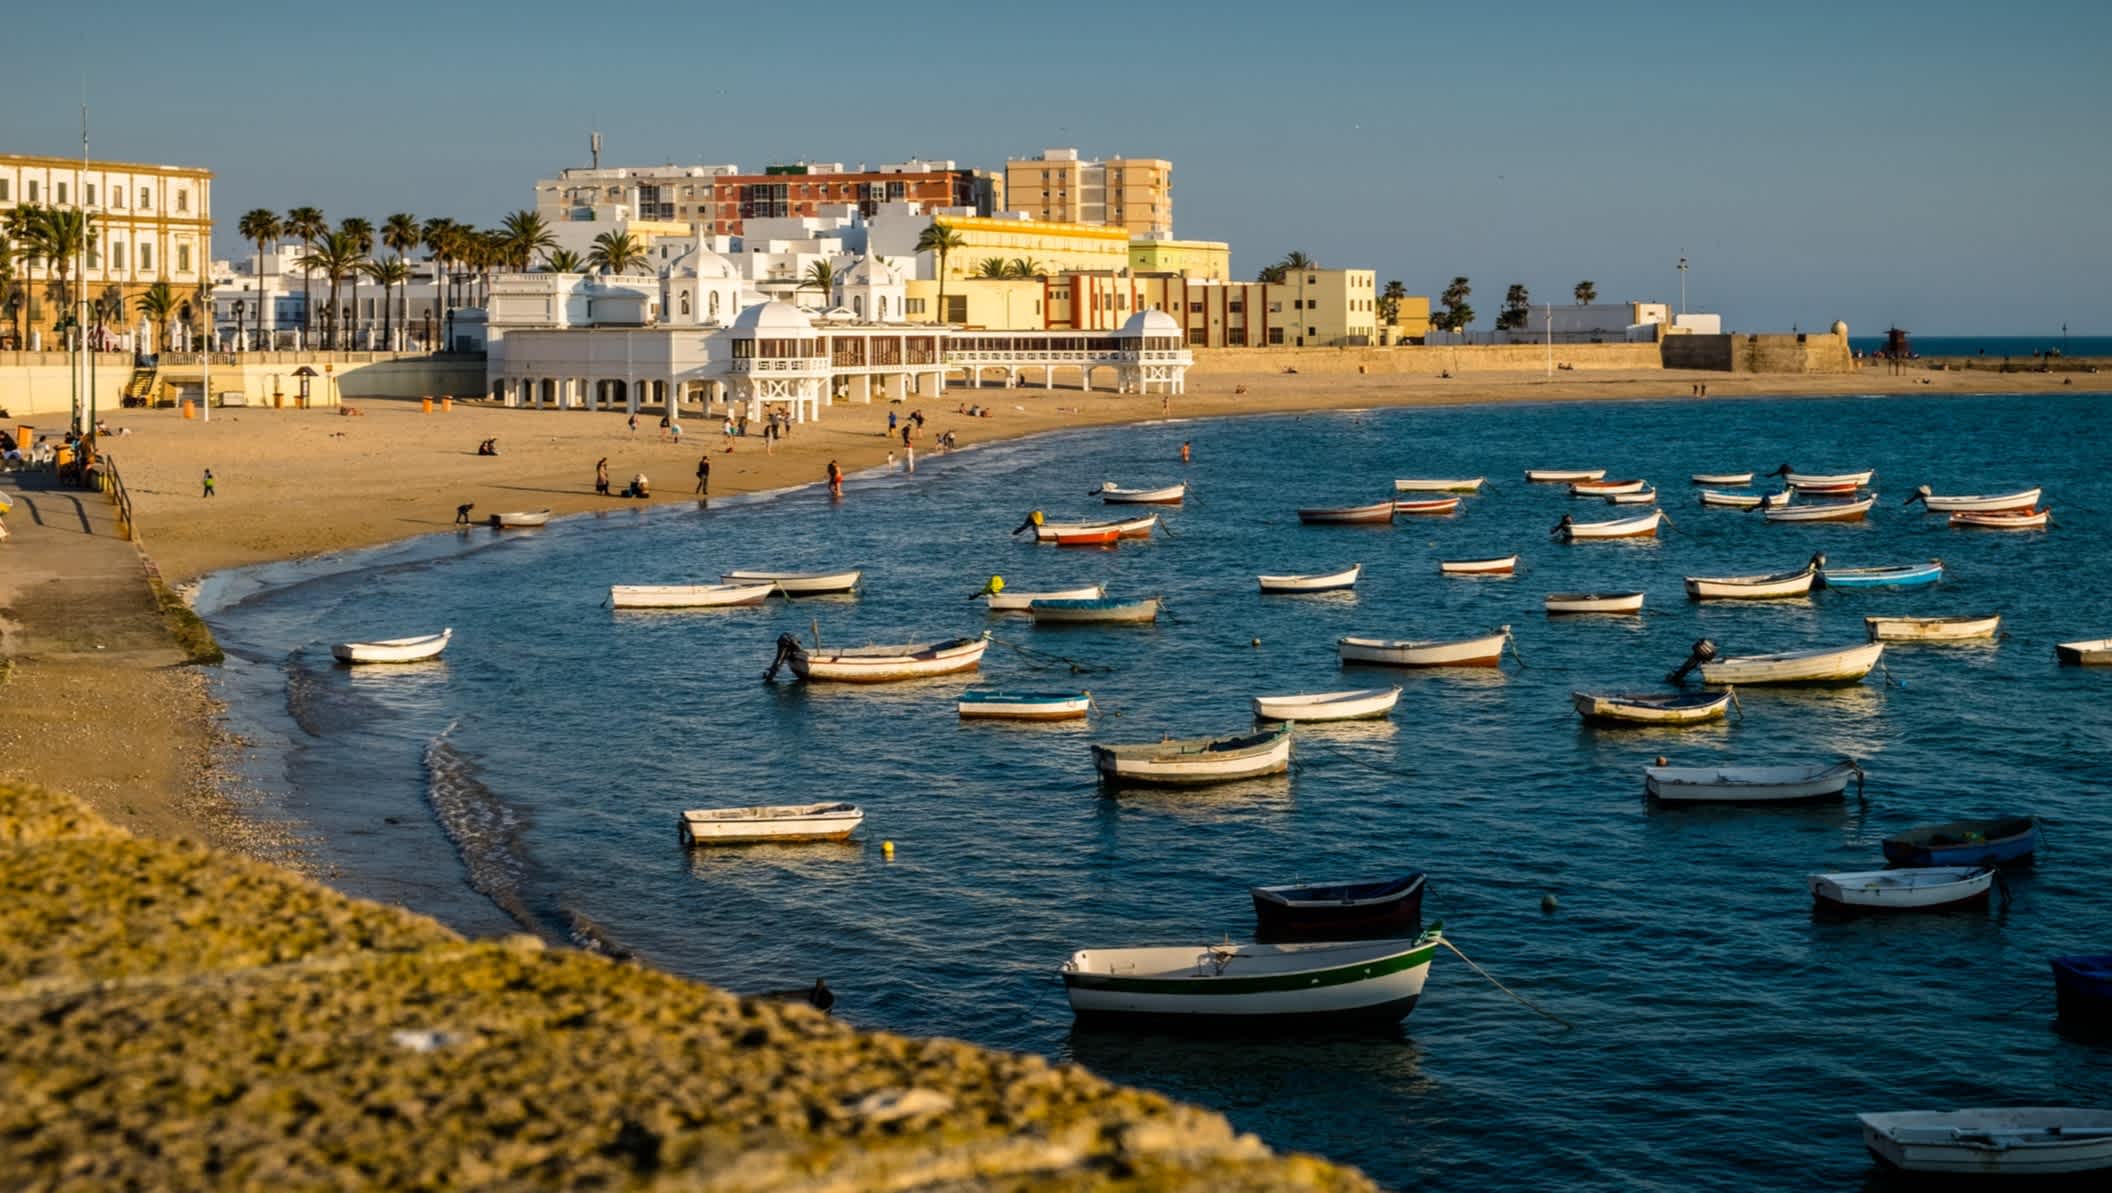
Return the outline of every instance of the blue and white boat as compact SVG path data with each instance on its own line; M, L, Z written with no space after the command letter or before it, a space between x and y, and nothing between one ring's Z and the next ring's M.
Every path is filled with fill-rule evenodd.
M1841 588L1918 586L1937 583L1943 575L1943 563L1939 560L1932 560L1924 564L1858 568L1823 568L1820 579L1825 587Z
M2040 829L2034 816L2016 815L1983 819L1961 820L1912 829L1886 837L1882 843L1883 856L1893 865L1914 867L1996 865L2031 859L2040 841Z
M958 716L963 719L1065 720L1086 718L1090 705L1090 693L1085 691L1023 692L984 688L963 691L958 702Z

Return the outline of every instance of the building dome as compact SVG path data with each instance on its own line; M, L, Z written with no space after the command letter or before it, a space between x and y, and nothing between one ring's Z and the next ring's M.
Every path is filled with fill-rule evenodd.
M1180 323L1164 311L1154 309L1139 312L1129 317L1115 334L1120 338L1162 337L1166 336L1181 337L1183 333Z
M847 274L846 281L852 284L879 286L890 286L899 284L899 276L876 254L868 254L860 259Z
M691 277L712 281L737 279L737 274L732 264L723 256L705 247L700 241L669 265L669 276L673 278Z
M734 334L746 337L775 337L812 335L813 326L808 316L793 305L775 300L744 308L731 324Z
M1830 327L1831 334L1841 337L1845 339L1848 334L1848 326L1845 321L1837 320Z

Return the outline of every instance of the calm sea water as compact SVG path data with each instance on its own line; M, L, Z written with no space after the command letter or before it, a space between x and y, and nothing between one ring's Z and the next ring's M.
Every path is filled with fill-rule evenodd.
M2071 357L2112 357L2112 336L2083 335L2063 336L2057 331L2048 335L2003 337L1916 335L1909 337L1914 351L1921 357L1975 357L2026 359L2052 350ZM1867 354L1883 351L1886 339L1881 336L1850 336L1851 350Z
M223 685L258 772L318 834L318 856L345 890L404 901L469 930L591 934L675 971L747 992L829 980L853 1023L1043 1053L1222 1111L1275 1146L1320 1152L1403 1188L1855 1188L1870 1178L1852 1115L1866 1109L2112 1101L2112 1054L2054 1032L2047 956L2112 948L2104 891L2112 842L2112 675L2054 665L2053 641L2112 633L2112 480L2102 466L2112 418L2105 394L2056 397L1679 402L1348 413L1169 424L1055 436L925 460L918 474L855 477L841 504L812 491L648 513L628 508L503 537L486 530L215 579L202 605L232 656ZM1315 1040L1201 1040L1074 1028L1054 969L1074 947L1211 941L1251 931L1250 883L1397 873L1430 872L1427 912L1492 973L1574 1024L1566 1030L1523 1009L1446 954L1398 1035ZM1991 645L1891 649L1889 675L1845 691L1745 691L1743 719L1685 731L1582 729L1566 699L1573 688L1652 688L1703 634L1734 654L1857 643L1864 613L2004 613L2009 636ZM1815 922L1804 876L1879 864L1878 839L1913 824L2015 809L2043 816L2051 844L2005 908L1883 922ZM1251 694L1394 682L1407 688L1393 721L1302 732L1289 777L1191 793L1103 795L1087 743L1244 729ZM1089 727L961 725L950 680L862 691L760 681L776 633L816 629L831 643L996 632L982 679L1009 686L1090 685L1102 710ZM1861 758L1870 773L1867 802L1797 809L1655 811L1641 800L1641 767L1657 754L1688 762ZM1881 505L1866 525L1791 527L1694 505L1686 474L1787 462L1815 472L1877 467ZM866 567L863 596L713 613L618 615L602 606L609 583L694 581L733 567ZM830 798L855 799L870 816L856 843L684 854L675 825L683 807ZM1105 552L1036 547L1006 535L1027 508L1096 513L1088 488L1187 478L1195 488L1166 537ZM1944 559L1949 579L1937 589L1823 593L1807 602L1691 606L1681 576L1793 568L1818 548L1843 567ZM1659 540L1557 546L1545 534L1561 514L1613 515L1517 477L1528 466L1597 466L1658 481L1675 525ZM1117 594L1164 594L1170 614L1158 628L1035 630L966 600L994 572L1021 589L1105 580ZM1480 674L1342 670L1337 635L1455 636L1513 625L1524 663ZM1301 527L1294 505L1376 500L1400 474L1485 474L1493 485L1455 517L1376 528ZM1958 532L1898 500L1919 482L1953 493L2043 482L2060 525L2044 535ZM438 630L457 631L445 662L408 669L334 668L327 642ZM1539 609L1547 591L1646 588L1646 617L1551 621ZM1367 565L1355 596L1261 599L1255 573L1330 569ZM1518 551L1526 561L1513 579L1442 580L1437 560ZM1089 676L1042 668L1045 655L1091 664Z

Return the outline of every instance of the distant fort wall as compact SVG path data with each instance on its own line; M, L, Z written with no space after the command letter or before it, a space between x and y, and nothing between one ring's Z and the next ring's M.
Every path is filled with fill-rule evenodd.
M1318 375L1367 373L1435 377L1445 373L1545 371L1550 363L1547 345L1407 345L1383 347L1295 347L1194 349L1192 374L1280 372L1286 367ZM1569 370L1653 370L1663 367L1656 343L1554 344L1553 363Z
M1664 369L1701 370L1741 373L1853 373L1856 367L1848 342L1845 325L1835 324L1836 330L1825 333L1780 334L1668 335L1660 345Z

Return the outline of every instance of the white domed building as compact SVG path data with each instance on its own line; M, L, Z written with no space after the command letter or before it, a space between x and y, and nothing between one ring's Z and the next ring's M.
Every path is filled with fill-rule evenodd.
M904 322L907 286L903 277L876 253L861 257L841 278L836 287L834 306L848 308L855 318L879 323Z
M700 235L691 249L669 264L664 284L666 293L663 308L668 323L679 326L724 326L736 317L741 310L742 280L732 263L725 257L707 247L704 237Z
M1180 394L1185 392L1185 372L1193 357L1187 346L1181 324L1164 311L1150 309L1131 315L1115 333L1119 345L1118 390L1122 392Z

